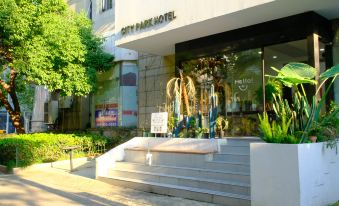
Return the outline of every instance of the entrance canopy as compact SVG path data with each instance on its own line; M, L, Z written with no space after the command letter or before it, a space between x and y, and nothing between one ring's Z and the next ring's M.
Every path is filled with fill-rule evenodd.
M149 0L145 1L123 0L116 0L116 24L117 46L139 51L160 55L167 55L175 53L175 44L194 39L240 28L309 11L314 11L328 19L334 19L339 17L339 4L337 0L325 0L321 1L317 0L298 1L292 0L231 0L227 1L221 0L192 0L188 1L176 0L169 1L165 0ZM154 21L159 19L162 15L164 19L161 23Z

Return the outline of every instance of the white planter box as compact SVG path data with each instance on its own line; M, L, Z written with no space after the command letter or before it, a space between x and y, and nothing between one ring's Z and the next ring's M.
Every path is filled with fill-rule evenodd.
M337 155L335 149L326 148L326 143L294 144L296 145L288 144L251 143L250 148L251 180L251 206L325 206L339 200L339 152Z

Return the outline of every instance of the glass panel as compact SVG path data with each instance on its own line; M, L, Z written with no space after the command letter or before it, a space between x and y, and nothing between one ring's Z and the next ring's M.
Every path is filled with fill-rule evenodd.
M335 65L339 64L339 21L335 21L337 22L334 24L336 28L334 33L333 48L333 65ZM339 78L336 78L334 85L334 99L338 107L339 105Z
M229 127L226 131L227 136L257 135L257 113L263 109L262 80L262 70L261 49L253 49L234 53L224 53L187 61L182 64L184 73L194 78L196 85L198 101L196 107L205 117L205 127L208 123L208 112L210 108L209 98L210 99L212 84L218 97L218 104L217 106L218 116L222 116L227 119L229 123Z
M304 40L300 40L269 46L264 48L264 57L265 75L271 75L275 76L277 73L270 67L274 67L280 69L288 63L293 62L299 62L308 63L307 42L305 38ZM293 89L286 87L282 85L278 82L271 78L265 77L265 107L268 112L272 111L272 107L273 95L271 94L281 94L285 100L286 98L290 102L292 101L293 93L294 93Z
M98 82L97 85L97 89L93 95L91 107L92 125L98 127L119 126L121 122L119 111L119 109L121 106L119 103L120 96L119 77L119 64L113 68L105 72L97 73Z

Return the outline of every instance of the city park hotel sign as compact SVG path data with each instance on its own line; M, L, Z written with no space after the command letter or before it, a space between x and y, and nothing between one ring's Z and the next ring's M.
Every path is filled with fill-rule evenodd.
M174 13L174 11L170 11L161 15L141 21L141 22L126 26L121 29L121 35L123 36L132 33L136 31L141 31L147 28L148 28L167 22L169 22L175 19L176 17Z

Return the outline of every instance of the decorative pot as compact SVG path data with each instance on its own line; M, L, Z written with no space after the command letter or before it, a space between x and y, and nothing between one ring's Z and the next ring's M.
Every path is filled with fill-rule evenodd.
M224 130L220 130L220 138L222 138L226 135L224 135Z
M317 139L317 136L311 135L313 136L309 136L309 138L312 143L316 143Z

